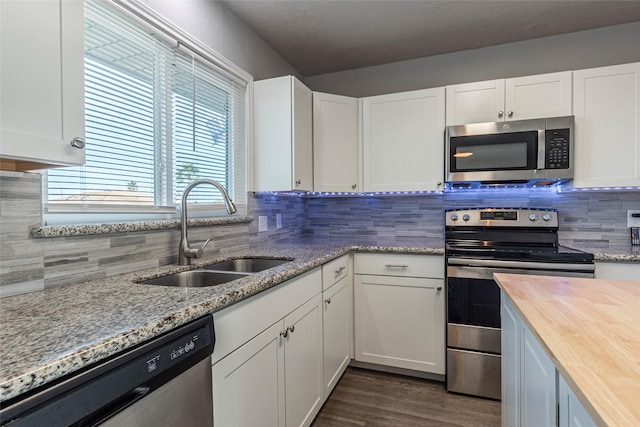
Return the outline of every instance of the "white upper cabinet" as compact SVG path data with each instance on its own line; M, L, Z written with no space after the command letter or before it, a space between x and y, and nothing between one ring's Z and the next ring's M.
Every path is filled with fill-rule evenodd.
M359 110L357 98L314 92L313 97L313 154L314 190L322 192L356 192L360 190L359 158Z
M254 135L255 191L283 191L298 190L313 191L312 104L312 91L292 75L275 78L254 82Z
M442 189L444 169L445 88L429 89L363 98L362 103L363 167L363 179L364 191L380 192L399 191L430 191Z
M446 87L446 126L474 123L494 122L504 119L504 79L487 81L461 84Z
M640 63L635 63L575 71L574 76L575 151L575 174L573 184L573 188L635 186L640 186Z
M562 72L462 84L447 86L447 105L446 122L447 126L508 120L517 120L572 115L572 71Z
M1 115L0 122L0 156L3 169L26 170L65 165L82 165L85 160L85 150L71 145L75 138L80 138L82 142L76 140L75 145L83 148L84 132L83 21L83 1L0 1L0 68Z

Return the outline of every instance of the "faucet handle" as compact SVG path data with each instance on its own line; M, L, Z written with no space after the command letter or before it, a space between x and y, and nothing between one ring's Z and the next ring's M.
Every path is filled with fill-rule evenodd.
M192 248L188 247L184 249L183 253L186 258L200 258L202 257L204 248L206 247L210 240L208 238L200 248Z
M200 258L203 254L203 252L205 248L208 244L210 241L210 239L207 239L202 245L198 250L197 248L197 253L196 258Z

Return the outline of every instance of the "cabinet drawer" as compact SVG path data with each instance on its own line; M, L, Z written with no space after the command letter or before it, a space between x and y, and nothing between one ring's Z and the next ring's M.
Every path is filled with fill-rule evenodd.
M350 255L345 255L327 263L322 266L322 278L323 284L322 291L326 290L343 278L348 276L350 269Z
M396 254L388 254L384 253L378 254L366 253L364 254L355 254L354 259L354 270L355 274L381 275L388 276L423 277L430 278L444 278L444 256L438 255L418 255Z

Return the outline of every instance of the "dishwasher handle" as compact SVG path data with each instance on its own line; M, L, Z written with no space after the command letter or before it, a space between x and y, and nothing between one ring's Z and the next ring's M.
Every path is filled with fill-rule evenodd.
M147 395L151 389L147 386L141 386L134 389L99 409L89 416L83 421L83 425L92 426L96 426L100 424L104 421L112 417L116 414L122 411Z

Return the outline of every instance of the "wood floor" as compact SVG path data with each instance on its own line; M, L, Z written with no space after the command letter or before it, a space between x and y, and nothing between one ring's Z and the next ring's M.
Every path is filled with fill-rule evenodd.
M446 392L444 383L349 367L313 422L312 427L345 426L426 427L431 426L500 427L500 402L449 393Z

